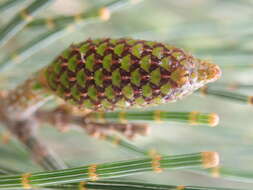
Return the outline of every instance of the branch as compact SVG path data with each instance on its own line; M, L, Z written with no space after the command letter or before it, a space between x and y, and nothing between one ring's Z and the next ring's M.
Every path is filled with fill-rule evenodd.
M1 117L1 121L5 126L20 142L24 144L26 148L30 151L32 156L35 161L45 169L49 170L62 169L66 168L65 164L50 151L38 138L35 134L35 129L37 128L38 124L34 118L30 116L30 119L26 118L25 120L13 120L8 118L10 117L5 117L5 114L2 112L0 112Z
M238 189L223 188L211 187L189 186L179 185L180 186L170 185L155 184L145 183L141 183L131 182L123 181L125 182L117 181L96 181L98 182L86 181L88 182L72 183L64 185L56 185L46 186L47 188L58 189L84 189L82 190L89 189L110 190L161 190L240 190Z
M135 111L107 112L103 113L99 112L93 112L91 113L86 117L92 121L109 121L118 122L139 121L154 121L158 123L161 122L168 122L187 123L193 125L208 125L213 127L217 125L219 121L219 118L217 114L213 113L203 113L194 111L190 112L171 112L159 110L154 110L150 111L145 111L139 112Z
M45 169L61 169L66 168L63 162L52 153L38 138L35 134L35 131L38 125L37 121L32 114L27 115L22 113L28 110L23 108L30 108L30 112L34 113L33 112L34 108L34 104L29 106L27 105L27 99L29 103L33 103L33 101L37 100L30 91L32 88L25 88L25 86L21 86L21 87L14 90L16 92L11 92L11 96L8 92L4 93L4 92L0 93L0 121L20 142L24 144L26 148L30 151L32 155L34 160ZM29 80L23 85L30 85L33 83ZM34 99L31 101L30 99Z
M102 138L105 136L113 134L115 132L117 132L131 139L138 135L147 135L148 130L148 126L144 124L138 124L130 123L126 124L122 123L104 122L104 123L92 121L89 121L88 117L84 114L80 115L74 113L70 107L63 105L65 106L60 106L55 109L51 111L40 110L35 113L35 116L37 120L41 123L49 123L57 128L61 131L63 131L67 130L72 127L80 127L84 129L90 135L97 138Z
M213 96L227 100L232 101L238 102L240 103L252 105L253 103L253 96L249 96L235 92L233 92L229 90L208 86L203 86L198 92L203 95Z
M151 171L160 172L166 169L179 169L201 167L208 168L212 167L217 166L219 162L219 158L217 153L213 152L204 152L200 153L188 154L183 155L171 156L165 156L155 155L150 158L148 157L141 159L131 160L118 162L114 162L102 164L93 164L76 168L46 172L32 173L26 173L21 175L0 177L0 188L27 188L40 187L53 184L55 185L62 184L79 182L87 180L91 180L94 181L98 179L102 179L119 177L127 175L131 175L143 172Z

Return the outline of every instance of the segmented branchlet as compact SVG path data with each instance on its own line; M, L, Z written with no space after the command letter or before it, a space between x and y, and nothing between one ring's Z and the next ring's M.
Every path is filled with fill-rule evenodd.
M45 71L47 84L50 90L67 101L79 106L93 110L101 110L105 111L130 107L152 105L175 101L176 100L191 93L198 88L209 82L215 81L220 76L221 72L217 65L196 58L183 50L170 45L151 41L128 39L106 39L89 40L72 46L67 49L58 57L53 62Z

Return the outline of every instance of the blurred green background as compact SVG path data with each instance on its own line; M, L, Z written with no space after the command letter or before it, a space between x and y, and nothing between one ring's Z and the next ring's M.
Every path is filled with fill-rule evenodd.
M0 89L6 89L13 88L28 77L32 73L51 62L53 58L65 48L72 43L80 42L88 38L109 37L128 37L166 42L184 48L199 57L213 61L222 68L223 76L217 83L226 82L239 82L245 84L251 84L253 80L253 65L252 61L253 39L253 1L249 0L144 0L139 3L114 13L109 21L89 24L82 28L66 35L14 67L0 74ZM150 149L154 148L162 154L180 154L204 151L216 151L220 153L221 159L221 166L233 170L236 175L246 172L253 176L253 120L252 106L207 96L203 97L197 93L176 103L160 106L159 109L171 111L197 111L218 113L220 117L220 124L214 128L203 126L197 126L181 125L170 122L161 124L150 123L152 129L149 136L136 138L133 143L141 148ZM94 139L85 134L82 130L70 131L66 133L61 133L48 125L38 131L42 139L62 158L71 166L77 166L92 163L99 163L140 157L140 156L105 142ZM136 181L143 181L166 184L177 184L247 188L253 187L253 183L244 183L237 177L238 182L214 178L190 172L167 171L160 174L146 173L126 178ZM20 153L20 145L14 140L11 144L5 145L0 143L0 164L27 171L35 171L40 169L31 162L25 150ZM70 15L85 11L92 7L110 1L102 0L57 0L40 15L44 17L55 15ZM44 31L40 29L31 31L26 29L13 39L0 52L0 58L4 58L7 54L20 47L34 37L35 37ZM0 23L5 24L12 15L9 11L2 11L0 19ZM250 95L252 90L245 90L240 92Z

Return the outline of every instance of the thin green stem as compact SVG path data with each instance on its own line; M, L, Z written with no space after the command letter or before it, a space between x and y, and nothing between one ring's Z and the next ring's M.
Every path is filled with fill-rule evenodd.
M209 152L202 153L198 153L181 155L171 156L163 156L155 155L152 157L147 157L143 159L139 159L126 161L116 162L101 164L92 164L92 165L68 169L44 172L32 173L12 176L4 176L0 177L0 188L5 189L12 189L29 188L49 185L56 184L63 184L75 182L79 182L87 180L93 180L119 177L128 175L132 175L136 173L151 171L153 170L158 172L164 169L179 169L199 167L212 167L218 165L218 157L217 153Z
M210 187L190 186L185 186L165 185L161 184L141 183L131 182L123 181L125 182L115 181L99 181L95 182L90 181L86 182L74 183L63 185L55 185L47 186L48 188L57 189L81 189L81 187L88 189L112 190L162 190L174 190L176 189L181 190L179 189L186 190L240 190L238 189L222 188Z
M27 138L23 143L34 158L34 159L38 165L40 165L43 169L48 170L54 170L67 168L64 162L56 155L51 151L35 136L27 136Z
M179 123L200 124L205 125L216 126L218 123L219 119L217 114L211 113L188 112L169 112L165 111L155 110L156 111L152 111L132 112L131 111L125 112L107 112L103 113L95 112L90 114L90 119L97 120L105 120L117 122L136 121L154 121L158 122L167 121L179 122Z
M239 89L251 90L253 89L253 85L251 84L245 84L237 82L223 83L219 82L221 83L216 83L209 86L222 89L231 90L231 91L234 90L241 90Z
M15 51L5 57L3 61L1 61L0 67L0 71L2 72L11 67L23 61L31 56L35 53L44 48L58 39L73 31L86 25L91 23L105 20L104 16L105 16L102 10L108 11L109 14L117 10L119 10L127 5L131 4L131 0L114 0L102 7L96 7L91 9L85 13L83 13L81 17L77 16L69 17L65 17L58 22L62 24L56 24L49 19L45 20L43 19L42 21L38 20L35 22L43 23L43 25L47 24L47 26L50 30L42 34L27 44Z
M55 28L54 30L51 30L44 33L40 35L27 44L17 50L10 55L9 55L2 61L1 62L0 66L0 70L5 70L5 69L10 67L23 61L28 58L32 55L37 52L41 49L46 47L50 44L55 41L56 38L59 38L63 36L64 35L63 31L59 28Z
M195 168L189 170L190 172L205 175L207 175L214 178L220 178L228 180L242 182L249 183L253 183L252 177L253 179L253 177L252 173L243 171L238 171L222 167L216 167L206 170ZM133 144L118 136L107 136L104 138L102 138L108 142L113 144L119 146L127 151L136 153L137 155L144 156L150 155L151 153L155 151L156 150L149 150L142 149ZM209 189L209 188L210 187L206 188ZM203 188L205 187L200 187Z
M0 175L5 175L10 174L8 175L12 174L16 174L21 172L20 171L10 168L8 168L4 166L0 165Z
M206 86L204 87L198 91L198 92L202 93L200 94L209 95L217 97L228 100L233 101L235 101L246 104L253 104L253 97L251 96L249 96L235 92L230 92L232 91L222 89L209 86Z
M253 183L253 179L252 181L253 176L252 173L243 171L238 171L222 167L215 167L207 170L200 169L196 168L189 170L191 172L209 176L215 178L223 178L223 179L235 181L249 183ZM136 153L137 155L144 156L150 155L150 154L156 150L150 150L150 151L143 149L142 149L131 143L130 143L124 139L119 137L120 136L105 136L107 137L103 138L104 140L108 141L108 142L121 147L127 151Z
M83 13L80 13L76 15L70 16L60 16L52 18L45 18L37 19L28 24L27 27L31 28L35 27L38 28L45 27L49 29L61 27L65 27L71 24L75 23L79 23L86 22L87 17L88 18L96 18L100 16L101 17L105 16L103 12L103 10L104 10L108 11L109 15L112 12L116 11L131 4L132 0L112 0L112 1L106 4L89 10ZM103 19L107 19L105 18L100 18Z
M6 42L7 44L8 40L15 36L18 32L22 30L27 23L31 22L31 21L35 15L39 12L46 6L53 2L53 0L42 0L44 1L38 0L36 0L30 4L25 8L18 13L16 15L9 23L0 30L0 47L2 47Z
M104 136L104 138L101 138L101 139L106 141L117 146L119 146L131 152L133 152L139 154L143 156L147 156L148 154L148 152L139 148L136 146L128 142L124 139L117 135L106 135L108 136Z
M9 0L5 1L1 3L0 4L0 11L4 11L14 6L19 3L24 2L24 0Z

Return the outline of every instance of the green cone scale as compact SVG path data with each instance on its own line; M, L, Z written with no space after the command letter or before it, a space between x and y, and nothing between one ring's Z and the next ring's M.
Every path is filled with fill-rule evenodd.
M130 39L107 39L86 40L85 42L73 45L60 54L46 70L46 79L50 90L68 102L93 110L100 110L104 111L132 107L140 107L148 105L152 105L175 101L180 98L191 93L198 88L209 82L215 81L220 76L221 72L218 66L214 64L194 58L192 55L183 50L170 45L156 42Z

